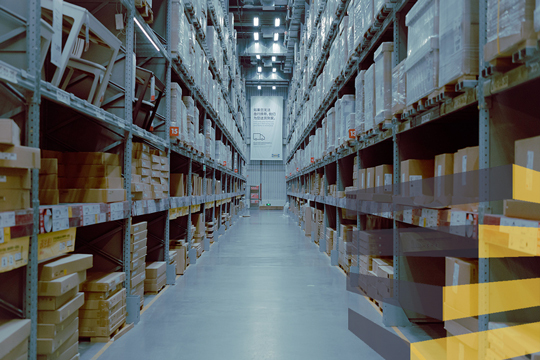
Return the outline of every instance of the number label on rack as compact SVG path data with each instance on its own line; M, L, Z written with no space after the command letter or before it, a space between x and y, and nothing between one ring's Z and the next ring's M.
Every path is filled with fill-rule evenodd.
M179 127L175 127L171 126L170 129L170 136L174 137L178 137L179 135Z
M2 65L0 65L0 78L2 78L8 81L13 83L17 83L17 72L14 70L6 66Z
M70 105L70 94L60 89L57 89L56 96L57 100L61 102L67 104L65 105Z

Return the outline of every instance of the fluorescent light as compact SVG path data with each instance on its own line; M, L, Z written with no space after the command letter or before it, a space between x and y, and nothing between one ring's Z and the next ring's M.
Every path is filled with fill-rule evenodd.
M279 33L274 33L274 41L278 41L279 37Z
M259 73L262 72L262 67L260 66L258 66L258 71Z
M151 43L158 52L160 51L160 50L153 40L141 25L135 17L134 20L135 22L141 30Z
M261 90L261 86L259 84L258 89L259 90Z
M280 25L280 18L275 18L275 27L279 27Z
M260 55L256 55L256 59L260 60L259 59L261 58Z
M273 68L272 71L273 72L275 73L276 72L276 68Z
M276 90L276 86L272 86L272 89L275 90Z
M257 41L259 40L259 34L260 33L256 32L254 34L254 40Z
M259 19L256 15L253 19L253 26L259 26Z
M272 56L272 62L275 62L276 60L276 56Z

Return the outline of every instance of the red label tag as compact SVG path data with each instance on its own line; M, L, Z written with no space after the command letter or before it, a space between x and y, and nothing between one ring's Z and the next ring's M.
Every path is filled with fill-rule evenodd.
M227 162L225 160L223 163L223 166L227 166Z
M299 168L296 168L297 173L299 170Z
M170 136L176 137L179 136L179 127L170 127Z
M237 173L239 171L236 169L234 169L234 172Z
M349 138L352 139L356 138L356 130L354 129L349 129Z
M311 157L311 163L314 163L314 157Z

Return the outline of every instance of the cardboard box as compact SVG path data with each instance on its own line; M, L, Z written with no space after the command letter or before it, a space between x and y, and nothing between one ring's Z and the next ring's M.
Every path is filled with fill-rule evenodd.
M75 177L73 178L60 178L59 183L59 188L66 189L123 189L124 185L123 178L119 177Z
M150 156L148 153L140 151L134 151L132 154L132 159L140 159L148 161L150 161Z
M145 264L146 257L146 253L145 255L138 257L140 258L135 259L130 262L130 270L133 270L138 268L142 265Z
M52 338L37 338L37 354L48 355L46 354L51 354L58 350L63 343L65 343L78 328L79 324L79 318L75 317L65 328L60 331Z
M0 189L23 189L27 190L31 189L31 177L30 170L26 169L18 169L4 168L0 168ZM41 182L40 187L41 189Z
M126 302L124 298L113 306L109 308L97 309L89 309L89 310L80 308L79 312L79 317L82 319L107 319L113 314L123 307L126 306Z
M126 197L126 191L123 189L61 189L60 192L60 203L103 203L120 202L125 201Z
M104 165L65 165L64 169L65 173L65 177L72 178L78 178L83 174L87 177L109 177L118 178L122 176L122 170L120 166Z
M143 239L135 243L132 243L131 246L131 252L136 251L142 248L146 247L147 243L147 239L145 238L143 238Z
M125 319L126 315L126 305L122 306L115 312L106 318L80 318L81 328L83 328L109 327L116 324L121 318Z
M184 272L186 267L187 249L185 246L175 245L170 244L170 249L175 249L177 252L178 258L177 256L177 261L176 274L179 275L183 275Z
M38 296L60 296L82 283L86 280L86 270L81 271L52 280L46 281L38 281Z
M12 320L0 319L0 358L4 358L8 354L16 347L21 343L28 339L30 335L30 328L31 330L30 320Z
M540 136L536 136L538 137L534 137L515 141L515 156L514 163L519 166L534 170L536 171L540 171Z
M39 279L43 281L49 281L85 270L91 268L93 265L93 255L89 254L72 254L62 258L44 263L39 265Z
M125 323L126 317L125 312L114 325L112 324L108 326L102 327L80 327L79 332L81 337L108 337L117 329L123 324Z
M78 286L77 286L62 295L58 296L38 296L38 310L56 310L65 304L70 300L76 296L78 292Z
M131 244L136 243L142 240L147 238L147 229L145 229L136 233L131 233Z
M6 356L1 359L3 360L28 360L28 347L29 343L28 339L25 339L25 340L13 348Z
M130 277L131 279L135 278L138 275L142 273L144 273L146 274L145 270L146 268L146 264L141 264L141 265L130 271Z
M478 197L478 176L471 172L479 170L479 147L469 147L464 149L460 149L454 156L454 174L462 174L458 176L454 175L453 188L453 196L458 199L470 197Z
M69 153L64 153L63 159L65 164L95 165L109 165L120 166L119 155L115 154L100 152L73 152Z
M23 146L12 146L1 150L0 153L0 167L9 168L20 168L29 169L34 168L39 169L41 166L40 149L36 148L32 148Z
M146 278L145 265L142 265L134 271L135 273L136 271L137 275L132 276L130 280L130 284L132 288L137 286L139 284L144 282Z
M155 292L159 291L162 287L166 285L166 275L165 273L161 275L160 276L160 277L156 279L146 279L144 282L144 286L145 292Z
M27 209L31 207L30 204L30 190L12 189L0 189L0 211L7 211Z
M47 150L41 150L41 158L50 159L57 159L59 164L63 163L63 152Z
M478 260L472 260L449 257L446 257L446 265L445 286L452 286L472 284L478 283ZM478 304L477 297L472 293L467 294L467 289L465 288L459 290L459 296L452 296L453 291L447 289L445 293L445 297L444 301L446 305L456 309L463 309L464 312L469 313L473 309L478 309Z
M435 200L439 201L442 205L446 205L450 203L448 198L452 196L453 184L454 154L449 153L445 154L440 154L435 157L434 180L434 192Z
M39 199L40 205L57 205L60 203L59 200L59 190L57 189L39 189Z
M84 292L85 296L85 301L90 300L106 300L124 289L123 284L124 283L120 283L115 287L113 288L108 291L102 292Z
M83 306L81 306L81 309L88 310L109 310L115 306L119 303L125 303L126 299L126 295L127 293L125 287L115 294L111 296L107 299L101 300L86 300Z
M150 154L150 149L148 145L144 143L133 142L133 152L138 152L138 151Z
M375 191L378 193L392 193L393 175L393 165L380 165L375 168Z
M59 324L37 324L37 338L54 338L58 333L62 331L76 319L78 318L78 314L79 313L75 312Z
M26 237L8 240L4 236L4 243L0 245L0 273L9 271L23 266L27 264L28 260L29 246L29 237Z
M53 159L43 158L40 160L41 165L39 173L41 175L58 175L58 170L59 164L57 159Z
M87 281L81 284L80 289L81 291L98 292L104 292L109 291L115 288L119 284L125 281L125 272L114 272L112 273L93 273L89 274Z
M376 168L372 167L365 170L366 174L365 188L367 193L372 193L374 192L375 182L375 169Z
M540 204L536 203L522 201L516 200L504 200L504 205L503 212L504 216L532 220L536 220L540 221Z
M366 189L366 169L359 169L358 172L358 188L359 190L363 190Z
M79 333L78 328L71 336L71 337L62 344L53 354L45 355L38 355L36 360L71 360L78 355L78 347Z
M133 224L131 225L130 232L131 234L135 234L147 229L147 222L138 222L140 223Z
M40 191L44 189L50 189L57 190L58 188L58 178L57 174L40 174L39 177L39 189Z
M144 247L132 252L131 257L132 255L132 259L137 259L141 257L146 255L147 253L147 247Z
M48 259L70 252L74 251L77 228L70 228L65 230L41 234L38 235L38 260L43 260Z
M154 262L148 263L146 265L146 279L156 279L166 272L166 262L163 262L158 261Z
M427 179L433 177L434 171L434 160L423 160L412 159L401 162L401 195L404 197L413 197L425 195L428 196L433 196L433 189L428 185L429 183L421 180Z
M153 195L152 191L145 191L141 192L133 192L132 194L133 200L137 201L138 200L149 200L153 199Z
M84 303L84 293L78 293L73 299L68 302L58 309L53 311L38 311L38 323L58 324L65 320L71 315L76 312L78 312L78 310Z
M16 146L20 146L20 129L18 125L14 121L10 119L0 119L0 145Z
M152 165L150 161L141 159L133 159L132 162L137 168L152 169Z

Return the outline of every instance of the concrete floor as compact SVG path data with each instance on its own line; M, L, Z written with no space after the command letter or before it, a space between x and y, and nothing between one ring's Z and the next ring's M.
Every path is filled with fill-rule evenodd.
M283 216L281 211L251 211L250 217L242 218L206 252L177 281L175 286L169 287L141 317L140 323L104 351L98 359L193 359L245 360L358 359L367 360L383 359L348 330L348 307L382 325L382 317L365 298L346 291L346 277L340 269L331 266L329 257L307 238L293 220ZM92 359L104 345L91 345L87 343L80 346L82 360Z

